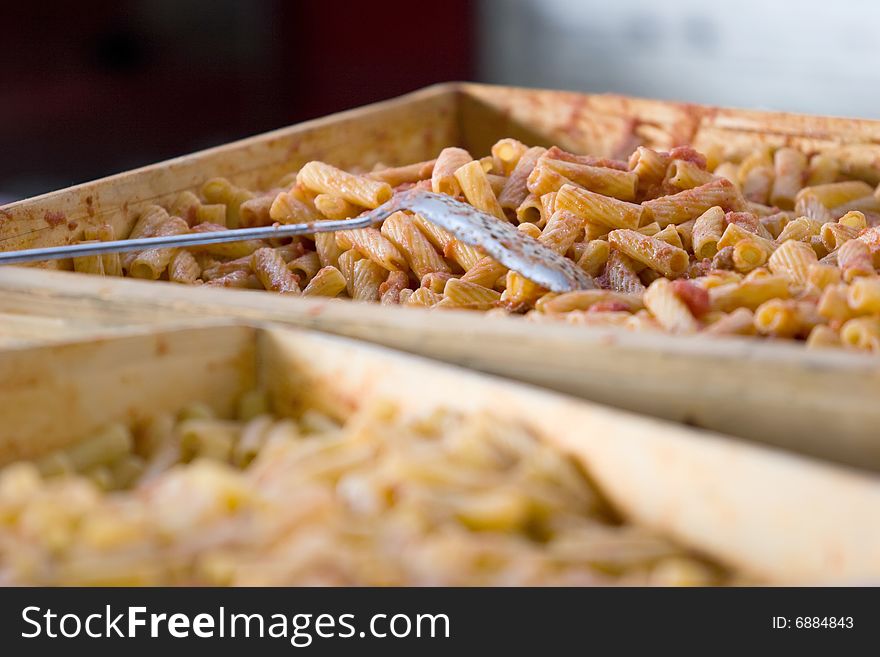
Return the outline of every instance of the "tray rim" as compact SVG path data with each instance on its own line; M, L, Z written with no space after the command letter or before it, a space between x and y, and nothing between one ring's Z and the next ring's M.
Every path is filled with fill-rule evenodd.
M817 124L829 123L841 127L875 126L880 130L880 119L874 119L757 109L733 106L722 106L611 93L591 93L575 90L514 86L468 81L447 81L433 84L387 99L354 107L292 124L162 160L153 163L90 180L22 199L0 206L2 212L17 210L27 204L49 201L53 196L87 186L117 182L121 177L135 174L142 175L188 160L240 149L255 143L327 126L338 122L429 98L440 96L467 96L480 100L480 92L562 94L615 102L632 102L679 109L692 114L698 119L698 130L704 120L710 120L721 115L727 118L774 119L791 118ZM829 137L812 130L805 131L782 132L774 130L775 133L809 137ZM752 129L721 126L725 129L743 132L760 132ZM879 139L859 143L880 143Z

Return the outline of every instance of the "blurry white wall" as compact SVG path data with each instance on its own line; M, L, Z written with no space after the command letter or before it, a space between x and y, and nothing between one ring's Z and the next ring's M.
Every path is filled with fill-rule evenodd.
M483 81L516 85L616 93L730 106L880 119L880 1L868 0L482 0L480 7L480 74Z

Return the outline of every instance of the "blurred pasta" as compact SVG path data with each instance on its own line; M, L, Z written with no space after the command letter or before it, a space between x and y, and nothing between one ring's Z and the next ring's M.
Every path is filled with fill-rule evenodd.
M117 423L31 462L18 462L0 469L0 584L101 586L186 585L463 586L486 585L710 585L732 583L732 574L651 531L617 516L575 460L541 440L524 427L481 412L464 415L438 411L405 420L389 402L373 402L342 421L308 408L295 418L272 415L266 394L254 390L241 398L237 419L219 417L205 404L191 404L175 414L160 413L132 428ZM459 283L453 294L477 299Z

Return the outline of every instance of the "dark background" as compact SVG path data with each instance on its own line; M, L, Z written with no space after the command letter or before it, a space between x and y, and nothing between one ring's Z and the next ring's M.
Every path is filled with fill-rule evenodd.
M28 196L407 92L439 81L468 80L523 86L605 92L750 108L880 118L880 69L875 45L880 6L876 0L804 0L771 3L766 0L448 0L85 0L49 3L14 1L0 3L0 202Z
M0 17L0 203L48 191L347 108L397 95L437 82L474 78L474 8L468 0L355 2L256 0L237 2L230 0L84 0L66 3L1 3Z

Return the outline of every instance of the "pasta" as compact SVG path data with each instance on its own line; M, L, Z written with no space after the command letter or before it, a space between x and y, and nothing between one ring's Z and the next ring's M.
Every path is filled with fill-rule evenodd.
M671 282L664 278L660 278L651 283L644 294L644 302L645 306L665 329L675 333L693 333L698 329L698 323L684 299L676 293Z
M833 157L826 155L817 153L810 158L806 182L807 186L814 186L831 183L835 181L840 173L840 163Z
M132 277L156 280L160 277L169 264L176 250L172 248L155 248L135 253L130 260L126 259L126 268ZM171 217L158 227L152 237L160 237L184 234L189 232L189 226L181 219L177 217Z
M494 144L491 150L493 161L493 167L498 171L508 176L512 173L521 158L528 149L526 145L515 139L508 138L500 140Z
M662 183L665 177L671 159L669 154L656 151L647 147L639 146L633 153L629 161L629 168L638 178L638 199L651 198L662 194Z
M499 278L507 275L507 269L488 255L479 261L461 277L461 281L475 283L487 287L492 287Z
M771 272L785 276L793 284L803 286L807 281L809 267L817 262L817 257L811 247L802 242L792 241L786 241L770 256L768 264Z
M803 216L788 222L779 233L777 239L778 242L784 242L789 240L802 241L807 241L814 235L820 234L824 226L828 225L807 217Z
M173 256L169 264L168 276L170 281L185 284L195 284L200 276L201 268L193 254L185 250L178 250Z
M429 273L438 272L450 272L450 267L437 252L426 236L420 231L412 218L404 212L397 212L386 219L383 223L381 230L382 235L395 245L404 256L411 271L420 279Z
M868 246L864 243L858 240L852 239L842 244L837 252L837 262L845 281L848 283L852 282L856 277L874 275L875 271L872 258Z
M744 202L735 186L725 179L719 179L694 188L648 201L642 204L648 221L657 221L662 227L670 223L675 224L682 223L698 216L714 206L720 206L727 211L736 211L744 209Z
M530 193L516 209L514 213L519 224L528 223L540 224L547 210L546 210L542 201L543 197L539 197ZM555 197L555 192L544 195L548 197Z
M806 156L798 150L790 148L781 148L774 154L774 178L770 198L772 204L784 210L793 209L795 198L803 185L803 181L807 166Z
M536 240L541 236L542 232L541 228L537 224L525 223L519 226L518 229L519 232L523 233Z
M551 158L549 152L540 158L540 164L550 170L565 177L566 181L573 183L594 192L626 201L631 201L635 199L638 180L638 176L632 172L619 170L607 167L593 166L586 164ZM559 191L557 189L547 191Z
M770 150L766 148L759 148L743 160L737 172L737 180L743 195L749 201L763 204L767 202L773 182L774 167Z
M242 204L254 198L254 193L248 190L234 185L228 180L224 178L215 178L206 182L202 187L202 194L208 203L225 206L225 220L224 225L228 228L239 228L240 210Z
M724 231L725 223L724 224L725 215L723 209L719 206L713 206L700 215L695 221L692 235L694 255L700 259L712 258L718 252L718 243Z
M381 305L398 305L401 301L401 295L405 289L409 289L407 286L409 282L408 276L402 272L391 272L384 281L379 286L378 292Z
M115 253L110 253L100 256L101 264L99 268L95 267L101 271L89 272L107 276L122 276L123 274L121 254ZM86 240L106 241L113 241L117 239L115 230L112 225L105 224L95 227L87 227L84 231L84 236Z
M571 184L565 184L558 192L556 199L556 210L566 210L581 217L586 221L601 224L610 228L622 228L635 229L641 225L644 206L622 201L583 189Z
M479 210L495 216L501 220L506 221L507 219L497 199L485 172L478 161L472 161L455 171L454 175L460 186L464 195L468 202Z
M529 193L527 185L529 177L532 173L540 157L545 153L546 149L539 147L533 147L523 152L509 176L507 182L498 197L498 201L502 208L509 210L516 210L525 200Z
M183 191L168 208L170 215L181 217L191 226L201 223L212 223L225 225L227 210L225 203L205 204L195 193L188 191Z
M565 313L577 310L587 310L599 306L606 310L625 311L635 312L644 307L641 296L620 293L607 290L580 290L556 295L546 295L539 300L537 306L543 313Z
M307 283L313 278L321 267L320 260L316 252L310 251L287 262L287 269L298 277L298 281Z
M346 289L346 280L340 270L332 266L326 266L319 270L311 280L302 292L304 296L316 296L335 297Z
M301 290L298 284L298 279L288 268L282 257L275 250L268 248L261 248L254 252L252 259L252 267L262 285L268 290L288 294L299 294Z
M305 188L315 192L337 196L353 204L372 209L380 205L392 197L392 188L388 183L372 180L365 177L351 174L321 162L313 161L304 165L297 175L297 182Z
M381 266L370 260L366 259L362 259L355 262L351 274L351 295L354 300L375 301L380 297L380 289L386 277L387 273Z
M239 226L240 228L272 225L273 221L270 214L271 208L277 195L282 190L276 189L263 194L258 195L251 199L243 202L239 207Z
M357 216L362 211L359 207L341 197L330 194L318 194L313 201L315 207L321 215L321 219L336 220L343 220Z
M295 190L278 193L270 208L269 213L272 221L280 223L303 223L321 220L325 218L314 205L304 200Z
M677 226L673 225L668 225L667 227L654 233L653 237L670 245L677 248L683 248L683 242Z
M671 187L682 190L691 189L711 182L716 178L709 172L690 161L686 160L674 160L668 165L665 182Z
M105 275L104 265L101 256L80 256L73 259L73 267L74 271L84 273L101 275ZM100 240L87 239L80 242L84 244L96 243Z
M610 245L608 241L596 239L586 242L577 263L586 272L592 276L596 277L600 275L608 260L610 252Z
M808 333L818 322L813 316L816 310L811 305L798 302L794 300L771 299L760 305L755 312L755 327L760 333L776 337L789 338Z
M658 223L654 222L649 224L641 226L637 230L640 234L650 236L654 236L661 232L661 229ZM603 234L602 238L606 238Z
M668 244L654 237L644 236L636 231L628 230L614 230L609 233L609 244L622 253L670 278L681 276L686 270L689 263L688 254L682 249Z
M559 210L552 215L541 233L535 238L540 242L552 250L560 254L565 254L573 245L584 228L584 221L579 217L564 210Z
M848 320L843 325L840 330L840 337L841 343L849 347L861 350L876 352L880 349L880 320L873 317L862 317Z
M381 168L365 175L366 178L386 183L394 187L410 183L415 183L432 177L436 160L429 160L399 167Z
M600 281L605 288L628 294L642 294L645 290L645 286L639 277L633 259L615 249L609 251L609 255Z
M425 220L420 215L414 215L414 219L418 227L428 238L431 242L445 257L449 258L465 271L469 270L483 258L483 254L475 247L457 240L449 233L440 227Z
M748 237L737 242L734 246L733 257L734 267L738 272L747 273L765 264L770 255L770 251L765 244L752 237Z
M218 418L208 407L196 403L174 414L159 414L133 427L116 423L58 451L0 468L0 517L4 518L0 554L0 585L141 586L145 585L226 586L295 585L371 586L604 585L711 585L737 583L736 575L652 531L622 519L607 503L578 463L520 425L479 411L464 415L438 409L431 414L406 419L388 402L374 401L341 422L308 407L296 418L272 414L265 394L254 392L241 397L237 419Z
M825 324L817 324L811 331L806 341L807 347L812 349L837 348L841 346L841 339L838 331Z
M228 258L235 259L248 256L260 248L267 246L264 242L256 240L247 240L243 241L211 244L193 247L194 252L202 252L222 258ZM195 233L202 232L215 232L229 230L224 226L207 223L203 223L195 226L190 231Z
M369 228L341 231L336 233L336 242L340 248L346 250L354 248L363 256L372 260L378 265L390 271L397 271L406 267L405 259L398 249L376 228L370 227Z
M362 255L353 249L342 252L337 260L339 270L345 280L345 291L348 296L354 298L354 264L359 260L363 259Z
M433 193L455 196L462 192L457 179L454 174L458 169L472 161L473 157L464 149L456 148L446 148L439 155L432 171L431 182Z
M577 326L616 326L626 329L751 336L804 341L811 347L875 350L863 330L870 321L843 332L846 321L880 318L874 290L880 264L880 173L836 150L808 151L789 146L761 146L751 151L719 146L704 155L685 145L664 152L638 145L626 161L529 145L510 137L496 142L487 153L472 153L460 147L443 148L435 160L349 171L315 160L261 190L245 189L222 177L205 182L200 193L183 191L165 207L144 205L128 237L221 231L237 226L350 219L413 187L456 197L501 221L515 223L519 231L575 263L595 280L601 299L592 294L555 295L417 214L399 210L374 227L286 239L260 240L74 259L74 270L105 276L120 275L234 289L269 289L292 295L337 297L411 307L475 310L536 321L557 320ZM109 225L88 228L84 240L110 240L119 236Z
M448 300L456 306L465 308L486 310L495 306L500 299L501 293L473 282L464 281L454 278L450 278L443 289L444 301Z

